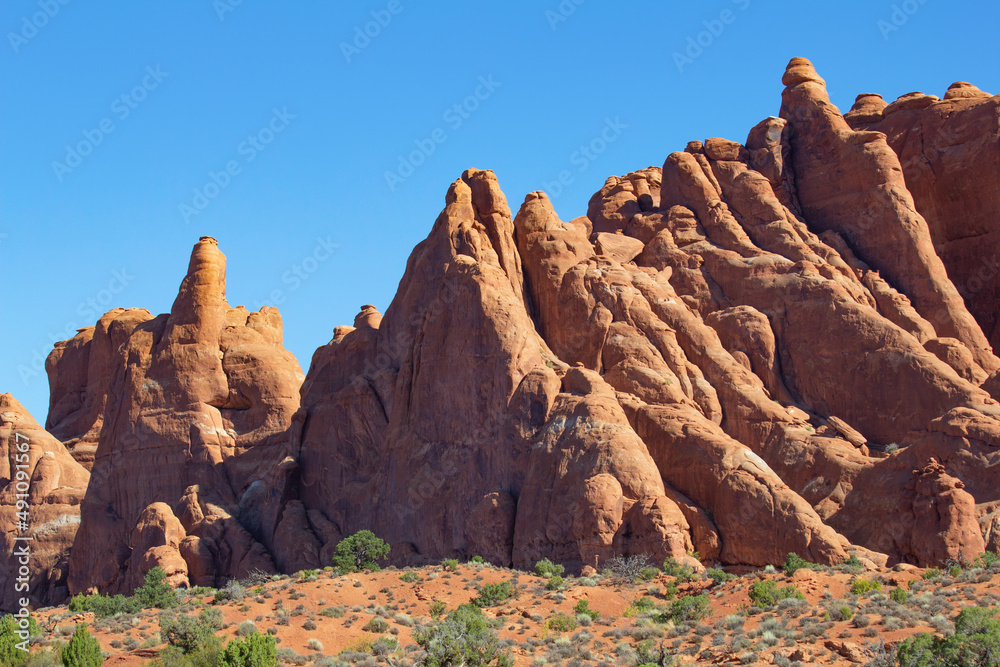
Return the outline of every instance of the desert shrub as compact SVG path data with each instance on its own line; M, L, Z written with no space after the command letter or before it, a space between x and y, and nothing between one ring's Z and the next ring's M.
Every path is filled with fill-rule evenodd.
M147 572L144 579L144 584L135 591L134 597L140 608L151 608L168 609L178 606L178 597L177 592L166 580L166 572L158 565Z
M923 633L903 641L897 650L897 659L901 667L928 667L940 665L981 665L991 667L1000 664L1000 620L997 616L999 610L995 608L966 607L959 614L955 622L955 634L945 638Z
M635 661L638 667L669 667L675 664L673 656L667 652L662 641L657 647L651 638L638 643L635 648Z
M319 612L322 616L334 618L342 618L346 613L346 609L341 606L336 607L328 607L323 609Z
M853 615L853 612L850 606L846 605L841 605L829 611L831 620L840 621L846 621L851 619Z
M941 571L935 567L931 567L924 571L922 575L922 579L927 580L934 579L941 576Z
M575 613L589 616L592 620L596 620L600 617L600 613L589 606L589 601L585 599L580 599L574 607L574 611Z
M399 641L394 637L387 636L376 639L372 644L371 651L374 656L386 656L390 655L399 649Z
M900 604L905 604L908 599L909 595L907 591L901 587L895 587L890 593L890 599Z
M654 609L655 604L652 598L645 596L643 596L633 601L623 612L623 616L628 617L633 617Z
M558 632L566 632L574 630L578 625L575 618L561 612L557 612L545 620L545 628L551 630Z
M136 590L134 595L127 597L120 594L113 596L107 596L99 594L74 596L70 601L69 610L75 612L92 612L99 618L128 613L133 614L144 608L154 608L167 609L175 607L179 604L177 592L166 581L166 572L158 566L153 568L145 575L144 584Z
M61 656L63 664L67 667L100 667L104 661L100 645L97 639L90 635L86 623L79 623L69 643L63 650Z
M255 633L243 639L235 639L230 641L218 657L218 667L276 667L278 663L276 640L273 636L267 634Z
M853 619L853 623L854 627L859 628L864 628L869 626L871 622L870 617L864 614L857 614Z
M256 625L253 621L246 620L240 623L237 629L237 635L241 637L247 636L254 633L258 632Z
M99 594L86 595L79 594L70 600L69 610L75 612L82 612L91 611L98 619L125 613L132 614L138 612L141 608L137 600L133 597L126 597L120 594L113 596L107 596Z
M444 559L441 564L442 568L448 571L453 572L458 570L459 561L456 559Z
M408 571L400 576L400 581L407 583L414 583L422 580L416 572L412 571Z
M430 625L416 632L413 638L426 654L423 664L429 667L449 667L463 665L470 667L484 667L492 665L499 667L511 667L513 663L508 652L503 649L499 638L480 609L474 605L463 604L449 614L446 619Z
M641 576L642 570L650 565L649 557L644 554L626 556L615 556L609 559L605 563L605 571L615 580L621 582L633 582Z
M663 571L666 575L675 577L680 582L689 582L694 580L696 576L693 568L687 565L679 563L675 558L667 558L664 562L663 567Z
M477 555L475 555L470 558L470 562L483 564L485 563L485 559L481 556Z
M782 568L785 573L790 576L800 569L817 569L818 565L804 560L794 552L790 552L787 556Z
M516 589L512 582L506 581L493 584L485 584L479 590L479 596L472 600L472 604L478 607L489 607L494 606L514 597Z
M0 664L15 667L22 667L26 664L29 654L20 648L27 648L30 637L38 633L38 627L33 618L28 616L28 628L22 631L17 620L13 615L7 614L0 619Z
M333 559L333 565L341 574L366 570L376 571L381 570L378 561L383 560L389 555L390 547L387 543L374 535L371 531L362 530L347 538L340 541L337 546L337 552Z
M710 579L717 585L737 579L735 575L726 572L720 568L708 568L705 573L706 577Z
M547 558L535 563L535 571L538 576L548 578L553 576L562 575L564 572L564 566L560 564L554 564Z
M224 588L217 591L214 596L213 603L217 604L229 601L239 601L244 600L246 593L244 586L238 580L230 580Z
M779 588L773 580L768 580L764 579L755 581L751 586L749 593L749 597L755 606L764 608L773 606L781 600L788 599L804 599L804 595L792 585L783 586Z
M435 600L430 603L429 608L430 614L432 618L436 618L444 614L447 608L447 604L439 600Z
M550 577L546 583L546 588L549 590L559 590L564 584L563 578L559 575L555 575Z
M880 591L882 588L881 582L874 580L870 580L862 578L857 578L852 581L851 586L851 593L858 595L863 595L873 591Z
M222 627L221 612L217 609L205 609L196 617L184 614L171 617L161 616L159 623L161 638L169 644L178 648L186 654L199 652L211 648L218 648L220 642L214 633Z
M991 552L984 552L974 559L972 563L973 567L980 567L984 569L990 569L995 563L1000 562L1000 556Z
M375 616L364 626L364 630L375 633L385 633L389 628L389 622L379 616Z
M696 621L704 619L710 614L709 603L709 598L707 594L700 594L688 596L671 601L666 611L655 616L654 620L659 623L670 621L679 624L689 621Z

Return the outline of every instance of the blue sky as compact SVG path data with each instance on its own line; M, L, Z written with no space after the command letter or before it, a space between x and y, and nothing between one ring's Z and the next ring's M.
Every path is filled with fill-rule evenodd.
M859 92L879 92L888 99L916 90L942 95L951 82L966 79L993 93L1000 92L996 37L999 3L932 0L781 3L752 0L599 2L592 0L484 3L387 0L356 2L203 0L126 2L6 0L0 6L0 115L5 131L0 173L0 271L4 325L0 329L0 392L12 392L43 423L49 391L41 365L54 340L68 337L111 307L141 307L167 313L185 272L191 247L203 235L215 236L228 257L228 301L254 308L277 301L285 322L285 343L307 371L311 356L339 324L351 324L361 304L389 305L412 247L425 237L441 208L448 185L468 167L494 169L515 212L528 191L547 189L563 219L585 214L588 200L607 177L658 164L689 140L720 136L742 141L753 124L779 110L783 67L792 56L808 56L827 81L834 103L846 112ZM614 139L587 155L579 150L603 135ZM564 170L570 172L560 193L552 186Z

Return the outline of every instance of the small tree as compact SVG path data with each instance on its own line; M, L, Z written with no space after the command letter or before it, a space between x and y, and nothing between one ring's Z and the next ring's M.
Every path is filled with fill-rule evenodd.
M90 635L85 622L77 625L73 636L61 655L62 661L65 667L102 667L104 660L100 645L97 639Z
M186 655L209 649L217 649L220 642L215 632L222 627L222 614L217 608L203 610L197 617L181 614L171 618L160 616L160 630L161 638L172 646L179 647Z
M341 573L356 572L364 570L377 571L381 569L377 561L386 559L390 551L390 546L384 541L377 537L370 530L362 530L347 538L340 541L337 546L337 552L333 559L333 564Z
M272 636L254 632L243 640L235 639L229 642L219 657L218 667L276 667L278 663L276 641Z
M155 566L145 576L144 585L137 589L134 596L142 608L154 608L167 609L178 605L177 591L166 581L167 575L161 567Z
M0 621L0 664L15 667L22 667L27 661L29 654L25 651L23 651L16 646L23 641L17 633L18 629L17 621L12 615L6 614Z

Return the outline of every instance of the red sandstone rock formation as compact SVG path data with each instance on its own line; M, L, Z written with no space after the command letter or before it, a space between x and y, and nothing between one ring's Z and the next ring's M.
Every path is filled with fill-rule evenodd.
M530 193L514 216L492 172L469 170L452 185L430 235L412 252L397 294L383 316L370 305L316 352L298 398L299 368L281 346L280 318L273 308L254 314L225 304L223 259L212 239L199 242L171 314L153 318L144 310L115 310L54 350L47 363L53 393L48 425L94 472L71 562L70 589L129 590L157 563L178 583L217 584L252 567L292 570L326 564L341 536L369 528L391 543L395 563L418 563L479 554L498 564L526 567L546 557L582 570L620 553L682 558L695 548L705 560L760 565L782 561L790 550L817 562L836 563L852 552L878 562L940 563L1000 547L1000 363L989 344L997 336L996 299L969 300L967 263L987 260L1000 200L976 178L997 180L997 100L964 83L941 99L911 94L888 106L875 95L862 96L846 118L830 104L824 83L806 59L789 62L780 114L752 127L744 144L721 138L694 141L656 166L611 179L589 201L587 216L561 222L544 193Z
M89 479L88 471L75 461L59 441L43 429L11 394L0 394L0 554L0 610L9 611L20 609L19 599L27 597L35 607L60 604L66 598L69 550L80 523L80 507ZM24 578L20 570L22 558L27 561L29 576ZM29 556L21 556L22 547L27 547ZM28 541L17 541L18 536Z
M214 239L205 237L195 246L186 278L169 314L153 318L145 311L117 309L102 317L95 329L84 329L73 339L57 346L47 362L53 389L49 424L76 444L97 442L91 484L82 507L80 528L70 558L69 591L128 592L141 583L146 571L162 565L173 582L216 585L256 567L267 570L291 561L308 544L275 543L275 536L302 517L292 517L283 502L294 496L295 462L288 459L287 432L299 403L297 393L303 377L295 358L282 348L282 319L273 307L252 314L242 307L231 308L225 300L225 260Z

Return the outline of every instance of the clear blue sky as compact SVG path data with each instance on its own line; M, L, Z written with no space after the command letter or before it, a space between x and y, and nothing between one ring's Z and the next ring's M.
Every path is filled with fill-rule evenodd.
M567 169L573 180L553 201L565 220L585 213L588 199L610 176L657 164L691 140L721 136L742 141L753 124L779 110L782 71L790 56L808 56L828 83L834 103L846 112L859 92L879 92L889 99L917 90L940 95L955 80L968 80L993 93L1000 92L997 47L998 3L933 0L785 3L745 0L698 2L513 1L489 3L411 1L307 2L212 0L113 2L6 0L0 5L0 116L4 130L0 178L0 273L3 319L0 329L0 391L10 391L44 422L49 390L40 364L55 338L65 338L110 307L144 307L155 313L168 312L198 236L214 235L228 258L228 301L253 308L279 297L287 345L306 371L314 348L327 342L337 324L351 324L360 304L389 305L412 247L425 237L442 206L447 187L468 166L495 170L515 212L529 191L545 188ZM577 150L601 136L609 119L618 124L603 152L586 157ZM411 172L399 164L419 143L435 150ZM675 61L699 36L704 46L689 63ZM325 244L338 245L327 261L308 260Z

